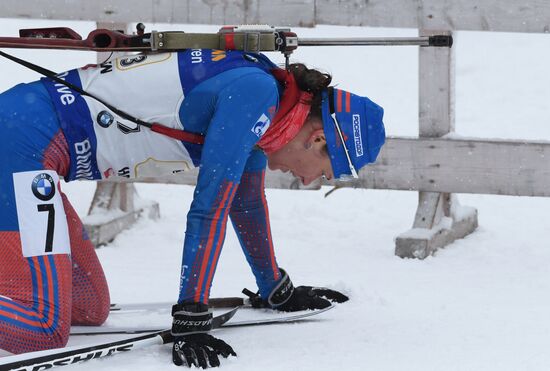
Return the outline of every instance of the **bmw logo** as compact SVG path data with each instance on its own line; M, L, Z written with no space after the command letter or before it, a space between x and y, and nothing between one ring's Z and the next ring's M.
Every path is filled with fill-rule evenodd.
M35 196L39 199L43 201L47 201L53 198L55 194L55 183L53 179L48 173L42 173L36 176L35 176L32 182L32 191Z
M100 126L104 128L108 128L114 121L114 116L110 113L106 111L102 111L98 113L97 118L97 122Z

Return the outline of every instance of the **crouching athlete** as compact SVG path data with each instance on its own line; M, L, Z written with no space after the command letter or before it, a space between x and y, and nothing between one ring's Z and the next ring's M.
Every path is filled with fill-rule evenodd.
M383 110L370 100L330 86L331 76L293 63L288 70L280 69L262 54L201 49L180 52L129 56L59 74L60 78L145 121L161 123L165 126L203 135L205 139L202 145L180 141L143 128L119 116L94 98L81 95L60 83L47 78L28 84L20 84L0 95L0 207L0 348L13 353L19 353L66 346L71 324L101 325L107 317L110 303L107 283L98 259L77 215L60 188L59 180L104 179L114 176L133 178L163 176L200 167L198 179L188 216L184 244L179 299L172 309L174 342L172 359L176 365L219 366L219 356L236 355L228 344L208 334L212 313L208 307L209 293L230 217L257 283L260 297L266 307L284 311L324 308L332 301L344 301L348 298L337 291L294 285L275 257L264 188L265 167L291 172L307 185L321 176L331 179L355 175L360 168L374 161L384 141Z

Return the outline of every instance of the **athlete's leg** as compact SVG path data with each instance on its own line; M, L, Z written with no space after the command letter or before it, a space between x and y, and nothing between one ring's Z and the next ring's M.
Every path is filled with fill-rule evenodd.
M16 354L32 351L61 347L65 346L68 339L70 329L71 293L71 262L68 254L61 254L23 257L20 234L14 231L9 232L3 231L0 235L1 260L0 269L0 338L0 348Z
M19 86L0 95L0 185L0 348L13 353L19 353L65 346L68 339L70 328L72 287L70 249L67 224L60 193L57 173L63 166L55 168L56 161L50 156L53 162L46 166L46 159L49 148L61 134L55 113L45 90L36 84Z
M90 241L79 217L65 195L62 194L64 208L67 216L73 264L72 269L73 286L72 287L72 325L101 325L106 319L109 313L110 304L110 300L107 282L104 273L94 249L92 242Z

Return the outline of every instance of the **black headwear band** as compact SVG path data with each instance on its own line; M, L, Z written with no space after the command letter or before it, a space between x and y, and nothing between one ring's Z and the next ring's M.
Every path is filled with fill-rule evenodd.
M334 89L333 87L329 87L328 86L327 91L329 102L329 108L330 114L333 114L335 112L333 94L334 96Z

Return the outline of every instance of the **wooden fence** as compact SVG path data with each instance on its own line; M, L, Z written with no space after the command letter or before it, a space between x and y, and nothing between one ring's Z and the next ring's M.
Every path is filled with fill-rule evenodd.
M454 123L454 48L419 48L419 138L389 138L376 164L363 169L358 180L351 183L341 183L336 186L419 191L419 203L412 229L396 237L396 254L402 257L424 258L439 248L473 231L477 226L477 211L472 208L461 207L453 193L472 193L529 196L550 196L550 142L503 141L479 139L453 139ZM90 20L106 23L150 22L223 24L270 24L280 26L313 26L319 24L350 25L376 27L416 28L423 35L461 30L543 33L550 32L550 2L542 0L517 1L513 0L309 0L136 0L131 2L120 0L102 0L96 1L74 0L26 1L2 0L0 16L7 17ZM298 181L290 176L278 173L268 175L268 186L282 188L300 188ZM116 187L104 185L103 200L107 194L126 202L126 208L135 213L140 212L127 207L130 190L122 191ZM156 182L194 184L197 174L192 172L177 178L146 180Z

